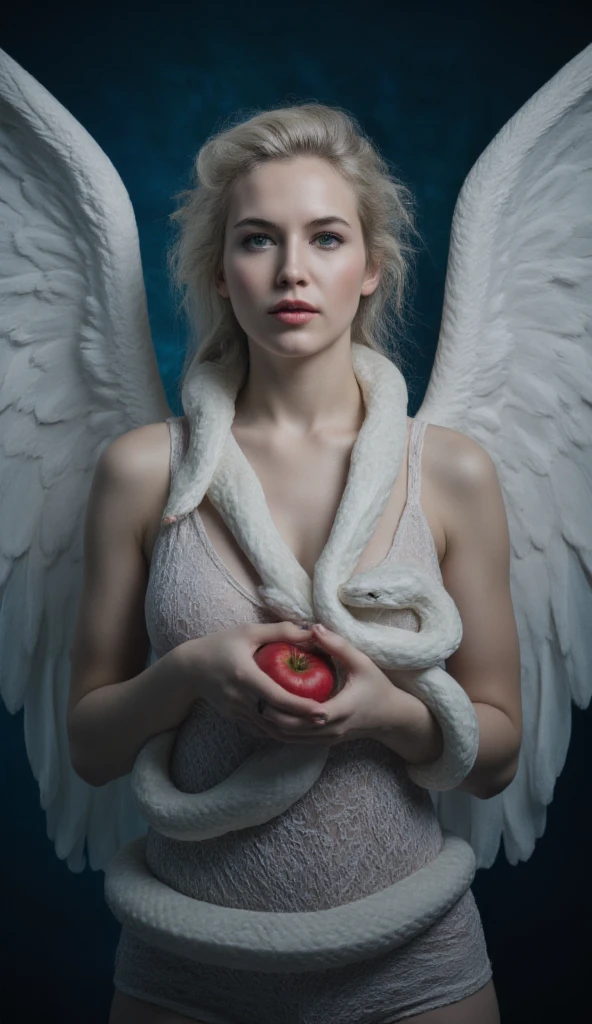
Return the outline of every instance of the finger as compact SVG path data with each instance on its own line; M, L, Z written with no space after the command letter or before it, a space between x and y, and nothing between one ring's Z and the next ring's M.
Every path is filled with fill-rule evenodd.
M253 662L253 680L256 684L260 698L264 700L266 707L272 707L291 716L295 716L301 719L305 718L311 721L319 717L325 722L327 716L322 704L311 698L307 698L292 694L276 682Z
M261 725L269 737L280 743L295 743L299 742L318 743L326 743L332 741L334 738L331 731L327 728L312 727L308 722L302 720L300 728L293 728L282 727L267 719Z
M312 623L306 623L300 624L287 620L282 622L270 623L252 624L252 629L257 645L276 640L285 640L288 642L300 642L310 640L313 632ZM306 625L306 629L301 627Z
M303 649L309 651L314 650L313 623L297 623L287 620L282 622L258 624L252 627L255 637L254 652L260 646L267 642L279 642L283 641L297 645ZM318 703L307 698L289 698L287 702L276 691L274 695L269 694L266 700L273 700L276 706L281 706L289 713L301 716L318 716L319 710ZM271 678L264 674L266 681ZM305 704L300 703L305 700Z
M309 717L296 716L283 712L269 705L265 705L260 716L273 726L286 731L295 735L311 732L311 721ZM312 732L317 732L321 727L326 728L328 724L328 718L322 723L316 720L312 720Z
M262 691L261 696L266 702L291 715L314 720L318 718L324 723L327 719L321 704L313 699L292 695L261 670L254 663L253 667L258 679L258 688ZM314 647L312 623L298 625L290 620L284 622L259 624L253 627L258 647L266 642L279 641L283 640L308 648ZM301 628L306 624L306 629ZM270 690L270 680L272 685Z
M342 636L329 630L321 624L314 624L313 631L314 641L323 649L332 655L336 656L347 665L355 668L359 663L358 655L362 652L360 652Z

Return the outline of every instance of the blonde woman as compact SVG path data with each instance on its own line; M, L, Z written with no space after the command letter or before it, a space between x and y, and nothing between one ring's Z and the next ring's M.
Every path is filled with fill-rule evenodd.
M5 243L1 265L0 626L3 649L0 694L10 713L23 708L26 748L56 852L72 872L105 870L105 900L123 927L116 958L111 1024L189 1020L210 1024L388 1024L399 1020L491 1024L499 1019L490 962L471 886L476 868L494 864L502 838L508 863L528 860L541 834L570 742L572 700L584 709L592 698L589 482L591 478L592 313L589 258L592 46L585 48L532 97L498 133L467 176L454 210L441 331L429 386L416 418L409 419L401 347L414 228L411 198L352 117L338 108L306 104L258 113L215 134L199 151L195 179L176 215L181 230L170 262L193 328L181 393L183 417L170 414L152 345L135 216L123 183L103 151L55 98L0 49L0 199ZM293 695L260 670L252 654L273 640L332 658L339 685L325 703Z
M207 496L190 515L162 519L190 441L190 416L150 424L120 436L103 452L87 507L86 544L87 574L75 637L69 719L72 755L81 776L99 786L130 771L145 740L163 730L180 726L171 770L184 791L204 790L228 775L259 742L324 743L330 748L326 769L307 795L264 825L232 832L199 844L198 884L180 872L176 888L218 905L284 912L312 911L355 901L407 877L432 859L442 846L442 832L428 791L412 783L404 766L434 762L443 749L440 728L425 704L393 684L398 674L384 672L340 635L300 629L269 610L260 599L258 574ZM260 113L210 138L197 157L195 184L176 215L181 231L171 261L199 342L185 365L184 389L200 360L222 360L238 345L248 354L248 373L237 396L231 433L258 478L274 525L310 579L334 523L366 410L352 364L353 341L384 354L403 318L414 230L410 196L351 117L337 108L308 104ZM510 593L508 525L494 464L481 446L459 432L406 418L405 454L382 515L355 568L414 561L447 589L463 618L462 642L445 667L473 701L480 728L479 755L461 787L483 801L507 788L516 770L521 730L519 650ZM328 970L295 972L244 971L185 959L144 942L124 927L118 950L110 1024L166 1024L187 1019L208 1024L343 1024L390 1024L403 1019L423 1024L497 1024L499 1017L490 961L471 889L424 933L384 955ZM347 681L347 710L333 698L323 705L288 694L259 672L251 657L258 645L273 640L318 644L342 665ZM383 612L381 621L418 631L414 612ZM143 670L150 643L161 657ZM192 768L183 776L182 759L190 746ZM359 611L360 621L382 613ZM107 683L127 679L125 690Z

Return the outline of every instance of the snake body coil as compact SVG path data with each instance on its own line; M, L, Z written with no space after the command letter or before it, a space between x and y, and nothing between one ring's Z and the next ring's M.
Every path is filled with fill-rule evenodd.
M478 747L478 726L473 707L463 688L438 665L457 649L463 633L460 617L452 598L424 570L409 564L385 565L350 575L384 507L402 461L406 437L406 386L397 368L381 354L354 343L351 360L365 400L366 416L353 450L347 485L328 541L318 561L312 582L276 531L258 481L230 431L242 368L240 360L224 371L202 363L201 373L183 398L193 427L190 446L163 517L189 513L206 492L261 575L260 596L281 618L322 622L386 669L395 669L405 675L406 689L425 702L443 729L443 755L430 765L406 765L409 776L417 785L438 790L454 789L473 767ZM272 972L323 969L377 956L412 939L446 913L469 888L475 872L475 856L469 843L447 832L441 850L430 863L384 890L348 904L323 911L286 913L252 911L209 904L184 895L150 872L145 859L146 837L135 840L117 854L106 871L105 896L116 918L143 940L186 957L213 964ZM272 820L304 795L317 781L329 756L327 746L275 744L255 751L226 780L202 793L179 792L169 776L168 764L176 734L173 730L150 739L137 757L132 776L132 789L141 814L157 834L193 844ZM412 608L420 619L419 632L358 620L346 607Z

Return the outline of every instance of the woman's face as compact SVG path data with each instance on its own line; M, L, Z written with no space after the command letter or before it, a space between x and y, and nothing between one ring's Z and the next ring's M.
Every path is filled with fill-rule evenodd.
M222 271L217 282L219 293L230 299L236 318L250 339L271 352L307 353L320 350L348 333L362 295L372 294L378 284L380 274L367 272L365 266L366 254L354 194L340 175L325 161L316 157L303 156L284 161L269 161L238 180L233 188L226 228ZM304 300L318 310L307 323L287 324L269 312L282 299ZM268 224L242 222L249 218L264 219ZM309 224L317 218L327 218L326 223Z

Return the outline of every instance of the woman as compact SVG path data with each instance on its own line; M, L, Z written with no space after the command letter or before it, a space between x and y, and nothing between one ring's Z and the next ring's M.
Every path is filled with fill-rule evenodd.
M163 530L160 520L188 439L187 418L149 425L117 438L100 459L87 511L87 556L96 568L84 585L97 595L82 602L73 655L71 710L91 687L86 642L100 621L102 650L112 650L112 678L138 678L95 783L128 772L148 735L178 724L177 769L190 742L199 766L183 788L205 789L233 769L238 748L253 750L253 734L286 742L318 742L319 728L332 750L324 773L305 797L270 822L204 842L198 881L213 903L288 911L330 906L378 891L435 856L443 838L429 794L407 778L403 761L428 762L440 756L440 728L423 703L393 687L390 677L335 634L303 633L345 665L353 702L346 720L332 719L331 706L275 694L256 711L258 697L268 696L251 656L261 642L296 638L297 631L268 610L257 597L258 576L207 497L193 514ZM402 310L411 249L405 241L412 227L409 198L352 119L334 108L309 105L260 114L208 141L197 158L198 183L177 215L183 228L172 260L190 313L199 314L201 339L195 361L220 355L233 345L248 346L249 373L236 402L232 433L256 473L278 531L310 578L330 531L346 482L351 451L364 418L364 407L350 358L353 339L381 351ZM461 433L408 420L407 455L378 525L355 570L393 559L415 560L445 584L464 621L462 642L445 666L465 689L478 713L480 740L478 757L462 788L484 799L506 788L516 772L521 732L518 641L509 588L509 537L503 501L492 462L481 447ZM404 1019L424 1024L497 1024L499 1013L481 922L470 890L439 922L412 941L379 958L331 970L286 974L239 971L192 962L152 948L124 930L118 950L110 1024L196 1020L206 1024L277 1024L282 1020L311 1024L387 1024ZM312 305L312 316L278 317L275 307L285 301ZM407 629L419 629L412 612L397 612L387 620ZM166 721L156 706L165 680L169 685ZM149 641L162 657L143 673ZM312 713L326 712L326 724L314 724Z

